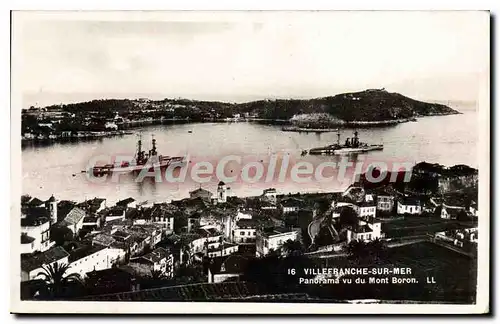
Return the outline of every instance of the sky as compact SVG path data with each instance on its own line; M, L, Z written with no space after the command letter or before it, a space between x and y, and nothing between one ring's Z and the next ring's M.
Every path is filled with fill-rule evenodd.
M371 88L383 88L422 100L476 100L481 82L489 77L489 14L484 12L262 12L205 13L187 12L44 12L18 12L13 15L12 39L13 57L13 92L22 95L22 108L105 98L186 98L237 102L267 98L312 98Z

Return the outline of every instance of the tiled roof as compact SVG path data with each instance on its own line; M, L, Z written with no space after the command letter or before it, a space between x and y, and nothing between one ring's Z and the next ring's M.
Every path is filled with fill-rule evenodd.
M209 191L202 188L199 188L190 192L190 195L198 196L202 195L203 196L211 197L213 195L212 192Z
M75 203L71 201L63 200L64 201L60 201L57 205L57 213L58 221L59 221L65 218L69 212L73 209L76 204L77 203Z
M84 245L80 247L79 247L74 250L69 252L69 263L79 260L107 248L105 246L93 245L95 246L89 245Z
M118 206L126 206L131 203L135 201L136 200L130 197L129 198L119 201L115 204Z
M26 216L23 218L21 218L21 226L37 226L46 223L50 220L50 216L49 213L46 208L42 207L25 207L20 211Z
M101 206L102 202L103 202L106 200L102 198L93 198L95 199L88 200L81 203L77 205L77 206L89 211L93 213L97 212L97 211Z
M160 248L157 248L151 252L139 258L145 261L153 263L157 263L161 261L163 259L167 258L170 253L170 252L163 248L159 247Z
M31 243L36 239L27 235L23 235L22 233L21 238L21 244L27 244Z
M106 211L106 216L120 216L124 215L125 209L125 207L120 205L118 205L111 208Z
M38 253L31 255L27 256L21 255L21 269L28 272L42 267L43 265L47 265L62 259L70 255L62 247L56 246L44 252Z
M420 200L418 198L410 197L405 197L401 199L401 204L406 205L419 206L420 204Z
M78 207L74 207L63 220L63 225L74 225L80 222L86 215L85 211L82 209Z
M257 220L251 219L241 219L235 223L238 228L255 228L257 227L259 223Z
M248 262L247 258L240 255L231 255L227 257L223 257L214 259L213 265L211 268L213 273L242 273L246 269Z
M376 206L376 205L375 201L364 201L360 203L359 202L359 207L372 207Z
M41 200L35 197L31 199L28 203L30 206L39 206L45 203Z
M295 206L299 207L304 205L305 203L304 201L296 198L291 197L293 198L288 198L281 200L281 205L285 207L295 207Z
M359 226L353 230L354 232L359 233L367 233L372 232L372 230L369 226L365 225L361 226Z
M466 213L464 209L460 208L449 208L443 207L446 211L448 215L450 215L451 218L457 218L460 216L458 215L464 214Z
M102 234L97 234L93 239L93 243L98 244L105 246L110 246L115 240L112 236L107 234L101 233Z

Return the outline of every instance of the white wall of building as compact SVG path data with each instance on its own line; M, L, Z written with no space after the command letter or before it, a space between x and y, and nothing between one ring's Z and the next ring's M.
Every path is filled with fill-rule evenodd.
M53 246L55 242L50 242L50 222L48 221L42 224L34 226L23 226L21 229L21 233L25 233L26 235L35 239L34 241L29 244L23 244L24 249L32 251L26 253L31 253L36 251L43 252L49 249Z
M406 214L404 213L413 214L421 214L422 210L421 206L417 205L405 205L400 202L398 202L397 209L397 213L400 214Z

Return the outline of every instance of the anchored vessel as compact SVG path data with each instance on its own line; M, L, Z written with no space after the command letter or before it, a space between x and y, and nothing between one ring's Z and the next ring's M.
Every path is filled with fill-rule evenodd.
M358 132L355 130L353 138L347 138L344 145L340 145L340 134L341 133L337 132L337 143L326 146L325 147L313 148L309 150L309 154L315 155L324 154L340 154L362 153L370 151L379 150L383 150L383 144L369 144L360 142L358 136Z
M129 162L127 161L122 161L121 163L107 164L103 166L96 166L91 169L95 176L106 174L119 172L120 173L127 173L139 171L146 169L151 171L158 167L162 169L166 168L173 163L184 163L184 157L175 157L158 155L156 148L156 140L152 137L152 148L146 153L142 148L142 141L140 136L137 142L137 150L133 160Z

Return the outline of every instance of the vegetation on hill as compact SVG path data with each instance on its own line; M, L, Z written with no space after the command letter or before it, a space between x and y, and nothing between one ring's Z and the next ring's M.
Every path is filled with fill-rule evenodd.
M290 99L262 100L244 103L229 103L206 101L199 101L183 99L166 99L157 101L141 99L139 100L117 99L101 100L47 107L47 109L61 108L65 111L73 113L88 112L92 111L107 112L131 113L152 110L160 112L157 116L172 117L176 116L187 117L193 120L197 120L209 118L217 118L232 117L237 114L248 114L255 117L266 119L275 119L287 120L301 114L316 114L320 120L329 115L335 121L346 122L361 121L375 121L396 120L421 116L459 114L454 109L441 104L418 101L404 96L398 93L392 93L382 89L370 89L365 91L340 94L333 96L311 99Z

